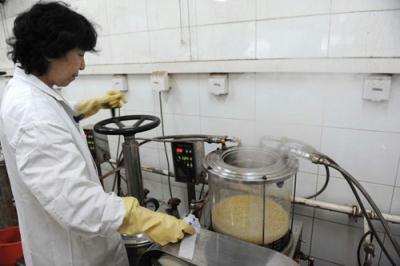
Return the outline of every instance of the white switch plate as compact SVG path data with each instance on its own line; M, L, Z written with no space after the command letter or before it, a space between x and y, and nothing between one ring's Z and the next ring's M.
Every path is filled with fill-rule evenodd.
M114 75L112 79L112 88L117 90L121 92L126 92L128 91L128 87L127 76L125 75Z
M388 101L390 97L391 81L391 75L377 74L373 75L371 75L366 78L364 83L363 98L363 99L373 101Z
M228 94L228 74L211 74L208 79L208 92L214 95L224 95Z

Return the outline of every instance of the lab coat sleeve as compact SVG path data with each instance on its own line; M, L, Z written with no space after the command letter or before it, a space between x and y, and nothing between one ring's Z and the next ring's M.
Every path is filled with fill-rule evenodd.
M122 223L125 212L122 199L113 193L106 193L99 183L90 180L86 163L70 133L64 127L47 123L35 123L24 129L16 145L16 156L18 171L23 181L47 212L64 227L69 230L88 236L106 235L117 230Z

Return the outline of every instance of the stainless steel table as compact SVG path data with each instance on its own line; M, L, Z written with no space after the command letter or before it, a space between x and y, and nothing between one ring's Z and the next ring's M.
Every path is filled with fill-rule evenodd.
M178 254L179 254L180 243L167 245L161 248L161 251L185 261L191 264L202 266L210 265L211 266L243 266L247 265L256 266L266 265L275 266L286 266L299 265L290 258L280 253L270 249L246 242L224 235L204 229L202 229L201 234L197 236L195 249L193 258L191 261L183 258L179 258Z

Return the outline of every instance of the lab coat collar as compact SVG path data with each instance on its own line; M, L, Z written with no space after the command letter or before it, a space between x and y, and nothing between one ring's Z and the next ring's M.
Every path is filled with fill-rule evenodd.
M18 78L16 79L21 79L29 83L37 88L43 92L54 98L58 101L62 102L66 102L65 101L61 95L57 93L54 89L49 87L45 83L35 76L31 74L26 74L22 68L21 69L19 65L16 65L15 68L14 73L14 77Z

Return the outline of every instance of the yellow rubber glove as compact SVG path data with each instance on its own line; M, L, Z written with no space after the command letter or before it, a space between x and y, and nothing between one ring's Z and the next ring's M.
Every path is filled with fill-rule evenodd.
M133 197L124 197L123 199L125 206L125 215L123 223L118 230L120 233L131 234L145 233L149 237L155 242L161 245L164 245L171 242L174 243L183 238L185 233L194 234L195 230L188 224L184 221L163 213L155 212L151 211L146 208L140 206L138 200Z
M100 108L119 108L123 105L121 104L127 102L125 96L120 92L116 90L109 90L104 96L92 98L80 101L77 105L77 109L78 113L83 115L86 118L91 116L98 112Z

